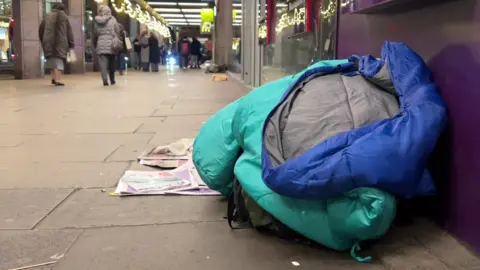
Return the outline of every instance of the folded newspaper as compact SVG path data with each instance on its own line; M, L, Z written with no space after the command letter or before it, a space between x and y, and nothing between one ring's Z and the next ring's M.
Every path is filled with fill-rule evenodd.
M149 151L143 153L138 159L139 163L143 165L161 168L166 169L177 168L186 164L191 158L192 148L194 139L182 139L178 141L164 146L159 146L149 150Z
M116 189L113 195L122 196L151 195L180 195L203 196L216 196L221 194L219 192L209 189L199 176L192 162L187 162L186 164L176 169L168 171L126 171L119 181Z

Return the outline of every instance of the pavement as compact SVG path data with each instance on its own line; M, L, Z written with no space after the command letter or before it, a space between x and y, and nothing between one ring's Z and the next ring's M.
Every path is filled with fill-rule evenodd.
M232 80L225 82L212 82L211 77L200 71L181 71L169 72L162 70L159 74L132 72L119 78L115 86L103 87L98 73L65 77L66 86L62 88L50 86L48 80L1 81L0 89L0 270L15 268L55 261L56 263L34 269L85 270L122 270L133 269L178 270L312 269L480 269L479 259L451 236L428 221L422 220L412 225L394 229L367 252L376 260L370 264L357 264L346 252L337 252L322 248L311 248L261 234L255 230L230 230L225 220L226 202L219 197L144 197L126 198L110 197L103 189L111 191L124 171L128 169L149 170L136 163L136 157L144 150L185 137L193 137L208 117L227 104L247 93L242 85Z

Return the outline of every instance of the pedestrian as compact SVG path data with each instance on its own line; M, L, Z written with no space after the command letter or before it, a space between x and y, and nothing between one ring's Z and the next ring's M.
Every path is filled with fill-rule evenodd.
M141 51L141 55L142 69L144 72L149 72L150 55L149 42L149 35L147 31L143 31L140 38Z
M180 68L187 69L188 67L190 51L190 42L187 37L184 36L179 42L178 46L178 50L180 53Z
M137 34L133 42L134 51L135 57L135 62L134 66L135 70L140 70L142 66L141 57L141 49L142 47L140 43L140 34Z
M160 56L161 58L160 52L159 41L155 34L156 33L152 33L149 38L149 60L152 72L158 72L159 70Z
M120 25L111 13L111 9L106 5L101 5L98 9L98 16L95 17L93 34L94 46L97 53L101 71L101 75L104 86L109 86L108 77L109 77L111 86L115 84L115 73L117 65L116 57L123 48L124 44L122 40L122 29Z
M123 47L121 51L119 53L117 61L117 67L121 76L123 76L126 69L126 58L128 54L128 48L127 50L126 40L128 36L127 32L124 29L123 25L121 24L118 25L120 26L122 31L121 30L122 35L121 36L123 43Z
M200 68L199 62L201 54L201 49L202 45L201 44L198 40L197 38L193 37L192 40L190 47L190 53L192 56L192 68Z
M54 3L52 7L52 12L44 17L39 28L39 35L46 60L45 67L51 71L52 79L51 83L56 86L64 86L64 84L60 82L61 75L64 70L65 61L70 50L74 48L74 41L72 29L68 17L65 12L65 6L61 3Z

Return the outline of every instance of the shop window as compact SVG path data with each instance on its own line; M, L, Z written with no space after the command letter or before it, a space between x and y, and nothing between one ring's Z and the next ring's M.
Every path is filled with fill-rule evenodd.
M262 73L262 83L266 83L292 74L296 74L317 61L331 59L335 58L335 41L337 2L336 0L311 0L299 1L277 0L276 2L273 0L269 3L275 3L275 8L276 16L269 16L271 20L268 26L270 30L269 42L264 46L264 53Z
M12 0L0 0L0 64L7 64L13 62L14 58L13 43L12 37L13 31L12 33L13 28L12 13Z

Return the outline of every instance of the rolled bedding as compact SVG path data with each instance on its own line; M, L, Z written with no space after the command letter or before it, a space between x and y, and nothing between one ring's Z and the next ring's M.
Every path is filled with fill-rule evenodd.
M266 211L288 227L308 238L330 248L340 251L350 249L360 242L379 238L387 232L395 216L396 208L395 196L404 197L419 196L434 193L435 189L425 166L426 161L445 122L445 109L434 84L430 80L428 70L422 60L404 44L386 42L384 46L381 60L370 57L355 56L345 60L322 61L294 76L289 76L258 88L218 112L203 125L194 143L193 160L201 177L210 188L220 191L226 196L230 195L234 174L248 194Z

